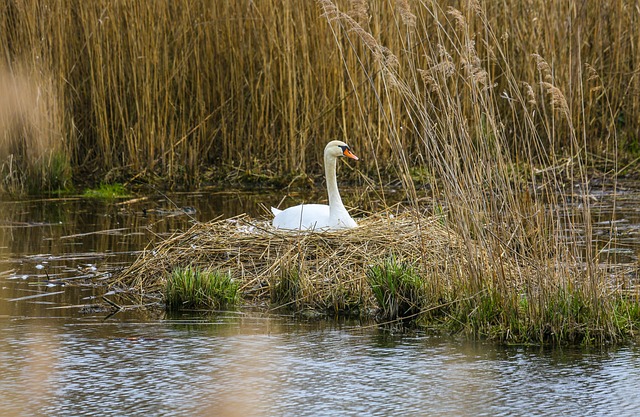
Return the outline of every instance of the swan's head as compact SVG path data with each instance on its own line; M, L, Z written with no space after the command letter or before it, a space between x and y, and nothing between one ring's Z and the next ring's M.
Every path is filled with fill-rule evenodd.
M341 141L335 140L328 143L325 148L324 153L325 157L330 156L336 158L344 156L356 160L360 159L353 153L348 145Z

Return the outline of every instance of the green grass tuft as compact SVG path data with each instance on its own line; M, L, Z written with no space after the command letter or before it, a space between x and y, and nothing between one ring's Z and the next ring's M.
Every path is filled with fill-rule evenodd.
M165 299L168 310L172 311L184 309L219 309L235 305L239 299L239 284L232 279L230 275L222 272L189 267L174 269L166 281L165 294Z
M385 320L392 320L415 317L420 313L425 297L425 285L411 264L397 261L394 257L390 257L381 264L372 266L367 273L367 278L380 310L380 319Z

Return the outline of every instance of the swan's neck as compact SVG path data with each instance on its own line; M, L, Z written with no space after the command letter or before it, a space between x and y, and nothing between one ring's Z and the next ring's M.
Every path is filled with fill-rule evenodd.
M338 188L336 173L336 166L337 158L326 154L324 157L325 170L330 212L330 216L336 215L338 211L346 211L341 199Z

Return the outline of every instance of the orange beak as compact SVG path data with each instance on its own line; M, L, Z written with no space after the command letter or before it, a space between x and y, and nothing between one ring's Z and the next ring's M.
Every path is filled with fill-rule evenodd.
M359 159L349 148L345 148L343 152L343 155L347 157L355 160L359 160Z

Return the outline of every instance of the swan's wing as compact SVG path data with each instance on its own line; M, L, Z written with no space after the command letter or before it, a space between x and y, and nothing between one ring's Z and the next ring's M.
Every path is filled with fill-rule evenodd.
M274 216L276 216L284 210L281 210L274 207L271 207L271 212L272 212Z
M283 211L279 211L274 218L272 223L274 227L282 229L296 230L319 229L325 228L329 226L329 215L330 213L329 206L316 204L306 204L290 207Z

